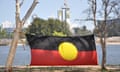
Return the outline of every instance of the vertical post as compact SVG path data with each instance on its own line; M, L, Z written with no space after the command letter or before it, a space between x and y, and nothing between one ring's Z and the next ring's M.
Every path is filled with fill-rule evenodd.
M10 48L7 60L6 65L6 71L8 72L12 72L12 65L15 54L17 46L18 41L20 34L20 30L21 32L22 25L20 21L20 7L19 0L16 0L16 27L13 38Z
M67 15L66 17L67 13L66 15L67 9L65 6L65 26L67 22L66 21L67 17L66 19Z
M66 24L67 24L67 12L70 9L66 7L62 8L62 12L65 13L62 15L62 21L64 21L65 23L63 27L66 27ZM65 31L66 29L64 28ZM63 16L63 15L65 15ZM63 18L64 17L64 18Z
M8 72L12 72L12 65L14 58L17 46L18 41L19 39L20 33L22 29L22 27L26 21L29 17L35 7L38 2L38 0L34 0L31 6L26 14L23 18L21 22L20 17L20 5L19 0L16 0L16 27L13 38L9 52L6 64L6 71Z

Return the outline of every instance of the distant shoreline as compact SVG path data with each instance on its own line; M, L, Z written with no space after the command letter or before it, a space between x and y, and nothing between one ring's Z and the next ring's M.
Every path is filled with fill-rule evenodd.
M108 37L110 38L106 38L106 45L120 45L120 37ZM100 38L96 37L95 42L96 44L100 44Z
M106 42L106 45L120 45L120 42ZM94 42L98 45L101 43L99 42Z

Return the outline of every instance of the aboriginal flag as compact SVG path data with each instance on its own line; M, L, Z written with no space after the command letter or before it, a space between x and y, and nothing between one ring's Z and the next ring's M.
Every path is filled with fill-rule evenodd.
M97 65L97 56L95 43L94 36L95 35L80 36L58 37L60 36L40 36L27 34L26 36L31 49L31 64L29 65Z

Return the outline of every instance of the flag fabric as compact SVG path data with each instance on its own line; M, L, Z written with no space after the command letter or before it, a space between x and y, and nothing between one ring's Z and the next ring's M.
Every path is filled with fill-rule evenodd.
M37 66L42 65L97 65L97 55L95 43L94 36L95 35L79 36L63 37L55 36L39 36L27 34L26 36L31 49L31 64L29 65L39 65Z

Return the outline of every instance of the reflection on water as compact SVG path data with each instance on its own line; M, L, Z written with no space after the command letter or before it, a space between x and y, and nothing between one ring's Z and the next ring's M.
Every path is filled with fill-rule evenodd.
M30 63L31 56L30 55L30 50L29 46L25 46L25 48L22 46L18 46L17 49L15 57L13 64L14 66L23 65L29 65ZM120 45L107 45L107 64L118 65L120 65ZM4 66L6 61L7 57L10 47L8 46L0 46L0 67L1 65ZM99 64L101 64L102 53L101 50L100 45L95 46L97 47L98 61Z

